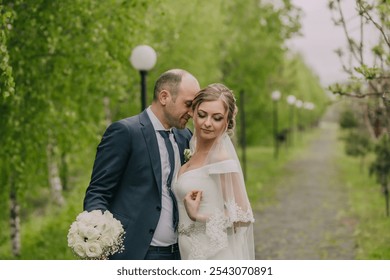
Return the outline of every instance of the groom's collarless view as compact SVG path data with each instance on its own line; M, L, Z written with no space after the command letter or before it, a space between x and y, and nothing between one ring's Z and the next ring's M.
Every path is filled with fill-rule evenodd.
M152 104L140 114L114 122L106 130L98 146L90 182L84 200L84 210L89 211L98 209L103 211L108 210L121 222L125 231L124 250L111 256L110 259L137 260L147 259L152 260L170 260L181 259L177 241L177 204L171 189L171 183L184 161L184 150L188 148L192 132L185 127L189 119L192 101L195 95L200 89L197 79L187 71L180 69L171 69L162 74L157 80L154 87L154 94Z

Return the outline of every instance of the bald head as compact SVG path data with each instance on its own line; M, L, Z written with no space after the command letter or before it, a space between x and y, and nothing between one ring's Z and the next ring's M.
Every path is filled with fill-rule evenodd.
M155 102L158 98L159 93L163 90L168 90L171 94L173 99L176 99L177 95L179 91L179 88L183 80L184 79L198 85L199 87L199 84L197 80L192 74L185 70L181 69L171 69L160 75L155 84L154 91L154 95L153 99Z
M171 69L164 73L157 79L154 90L154 97L151 108L154 113L166 129L174 127L181 129L183 129L190 118L190 114L192 102L196 94L200 89L199 83L195 77L187 71L180 69Z

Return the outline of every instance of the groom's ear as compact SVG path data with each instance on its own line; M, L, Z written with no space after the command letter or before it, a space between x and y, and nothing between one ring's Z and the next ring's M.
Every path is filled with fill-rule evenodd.
M167 90L163 89L165 90L161 90L158 96L159 101L161 104L161 105L165 106L167 103L170 96L170 94Z

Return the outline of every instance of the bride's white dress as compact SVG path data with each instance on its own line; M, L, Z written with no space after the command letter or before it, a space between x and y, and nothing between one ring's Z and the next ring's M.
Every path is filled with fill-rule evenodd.
M252 257L253 253L253 248L248 248L247 240L249 231L254 229L250 226L233 228L233 223L238 221L254 223L253 216L250 208L244 209L235 201L225 201L224 197L226 197L221 189L221 179L226 173L233 174L239 171L239 167L234 160L225 160L220 162L203 166L199 168L186 171L177 178L173 185L173 190L177 199L179 214L179 245L182 259L210 259L247 259ZM186 194L192 190L202 190L202 198L199 211L208 217L208 222L195 222L190 219L187 214L184 205L183 200ZM249 238L253 238L253 232L249 232Z

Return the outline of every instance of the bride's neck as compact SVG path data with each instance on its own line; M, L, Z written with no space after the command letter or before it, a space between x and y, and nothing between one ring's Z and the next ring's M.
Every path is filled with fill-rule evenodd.
M208 140L210 141L198 139L197 142L197 147L196 152L200 154L207 154L210 150L213 145L214 141L215 140Z

